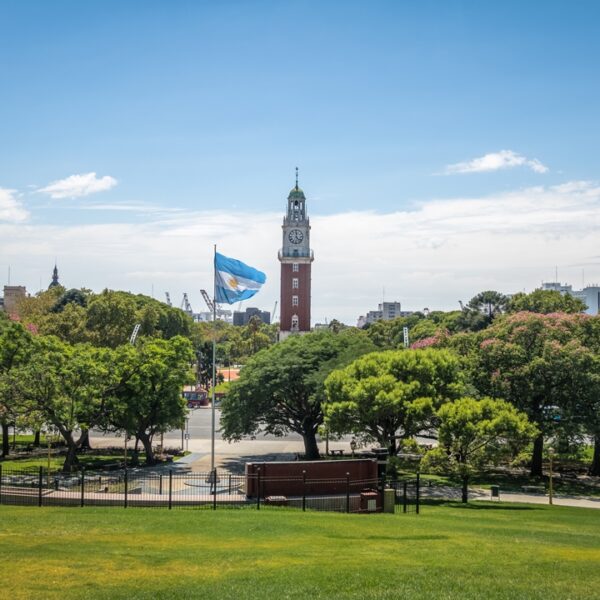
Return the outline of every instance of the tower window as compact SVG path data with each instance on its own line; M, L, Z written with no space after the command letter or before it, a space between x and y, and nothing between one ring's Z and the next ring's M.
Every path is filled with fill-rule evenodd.
M298 306L299 302L299 299L297 295L293 295L292 298L292 306Z
M299 270L299 264L297 263L293 263L293 272L298 272Z
M297 278L293 278L292 281L292 288L294 289L298 289L299 287L299 279Z

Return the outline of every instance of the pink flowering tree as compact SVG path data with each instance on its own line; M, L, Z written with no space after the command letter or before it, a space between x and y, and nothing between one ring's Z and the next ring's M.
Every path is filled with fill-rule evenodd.
M495 323L477 336L479 343L472 357L473 379L480 392L493 397L505 399L527 415L530 421L535 424L539 432L534 441L531 468L531 474L541 476L544 438L556 433L557 429L577 426L577 419L583 417L590 404L590 395L596 391L594 353L582 340L582 331L589 316L582 314L553 313L539 314L528 312L519 312Z

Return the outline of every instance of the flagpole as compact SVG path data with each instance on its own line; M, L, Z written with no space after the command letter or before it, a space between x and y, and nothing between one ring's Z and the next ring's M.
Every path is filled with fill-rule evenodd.
M215 423L216 419L215 404L216 369L216 337L217 333L216 322L216 243L214 246L213 269L213 333L212 356L212 389L211 412L211 473L214 473L215 463Z

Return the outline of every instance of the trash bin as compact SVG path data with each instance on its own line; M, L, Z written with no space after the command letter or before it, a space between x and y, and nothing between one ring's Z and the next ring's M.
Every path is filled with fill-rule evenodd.
M377 491L372 489L365 489L360 492L360 512L377 512L377 503L379 495Z
M499 486L497 485L492 485L491 487L490 485L491 494L491 498L494 499L494 498L499 499Z

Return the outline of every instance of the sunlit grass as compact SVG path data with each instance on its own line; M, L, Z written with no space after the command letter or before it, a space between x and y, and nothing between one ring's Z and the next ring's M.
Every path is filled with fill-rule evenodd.
M3 595L8 598L320 598L464 598L572 598L590 598L590 590L600 589L600 513L592 510L476 503L471 508L456 505L426 506L421 515L353 515L272 510L229 510L207 511L187 510L91 508L79 509L0 507L0 573Z

